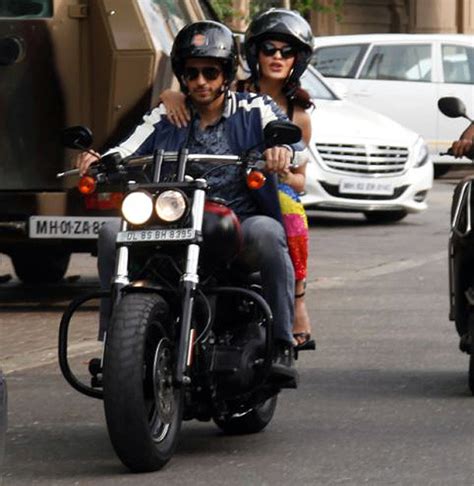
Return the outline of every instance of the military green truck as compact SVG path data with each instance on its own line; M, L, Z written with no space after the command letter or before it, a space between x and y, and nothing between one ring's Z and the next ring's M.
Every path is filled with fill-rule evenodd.
M94 135L94 149L101 151L121 139L145 111L155 105L162 89L174 85L168 56L175 34L185 23L214 17L206 2L201 0L0 0L0 252L10 256L18 278L26 283L55 282L61 280L66 272L71 252L95 252L97 235L100 226L117 212L120 194L102 193L84 197L73 187L74 181L57 179L55 174L71 167L73 155L61 146L61 132L64 127L82 124L91 128Z

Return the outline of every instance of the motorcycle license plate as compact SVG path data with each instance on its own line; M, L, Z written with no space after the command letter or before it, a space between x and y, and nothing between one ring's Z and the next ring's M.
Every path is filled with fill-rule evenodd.
M339 189L340 193L349 194L381 195L393 195L394 191L394 188L392 183L384 181L370 180L359 178L352 178L348 179L342 179L339 185Z
M102 225L109 221L117 219L113 217L83 217L49 216L31 216L29 219L29 237L39 239L39 238L56 239L97 239L99 231Z
M119 232L117 236L117 243L151 242L163 242L186 241L195 239L196 234L195 230L191 228L179 228L177 229L161 229L145 230L127 231Z

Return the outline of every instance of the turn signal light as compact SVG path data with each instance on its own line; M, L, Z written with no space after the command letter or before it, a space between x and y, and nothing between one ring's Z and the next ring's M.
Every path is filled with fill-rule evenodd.
M250 172L249 172L246 179L247 185L249 189L253 190L257 190L263 187L265 183L266 179L265 175L262 172L254 170Z
M94 178L90 176L85 176L81 177L78 183L78 189L81 194L86 195L92 194L95 191L96 187L96 182Z

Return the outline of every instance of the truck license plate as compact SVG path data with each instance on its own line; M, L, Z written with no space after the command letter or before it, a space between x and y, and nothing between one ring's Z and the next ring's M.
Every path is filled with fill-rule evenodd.
M195 230L191 228L180 228L176 229L159 229L145 230L127 231L119 232L117 236L117 243L151 242L163 242L184 241L193 240L195 237Z
M29 218L29 238L36 238L59 239L97 239L100 228L104 223L120 218L110 217L74 217L52 216L33 216Z

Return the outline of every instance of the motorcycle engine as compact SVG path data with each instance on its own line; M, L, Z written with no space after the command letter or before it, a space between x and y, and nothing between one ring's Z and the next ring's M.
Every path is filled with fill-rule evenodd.
M211 372L212 371L217 380L218 388L224 393L229 392L244 391L249 389L253 385L259 365L263 361L265 341L265 330L255 322L251 322L246 326L231 337L227 343L222 342L214 346Z

